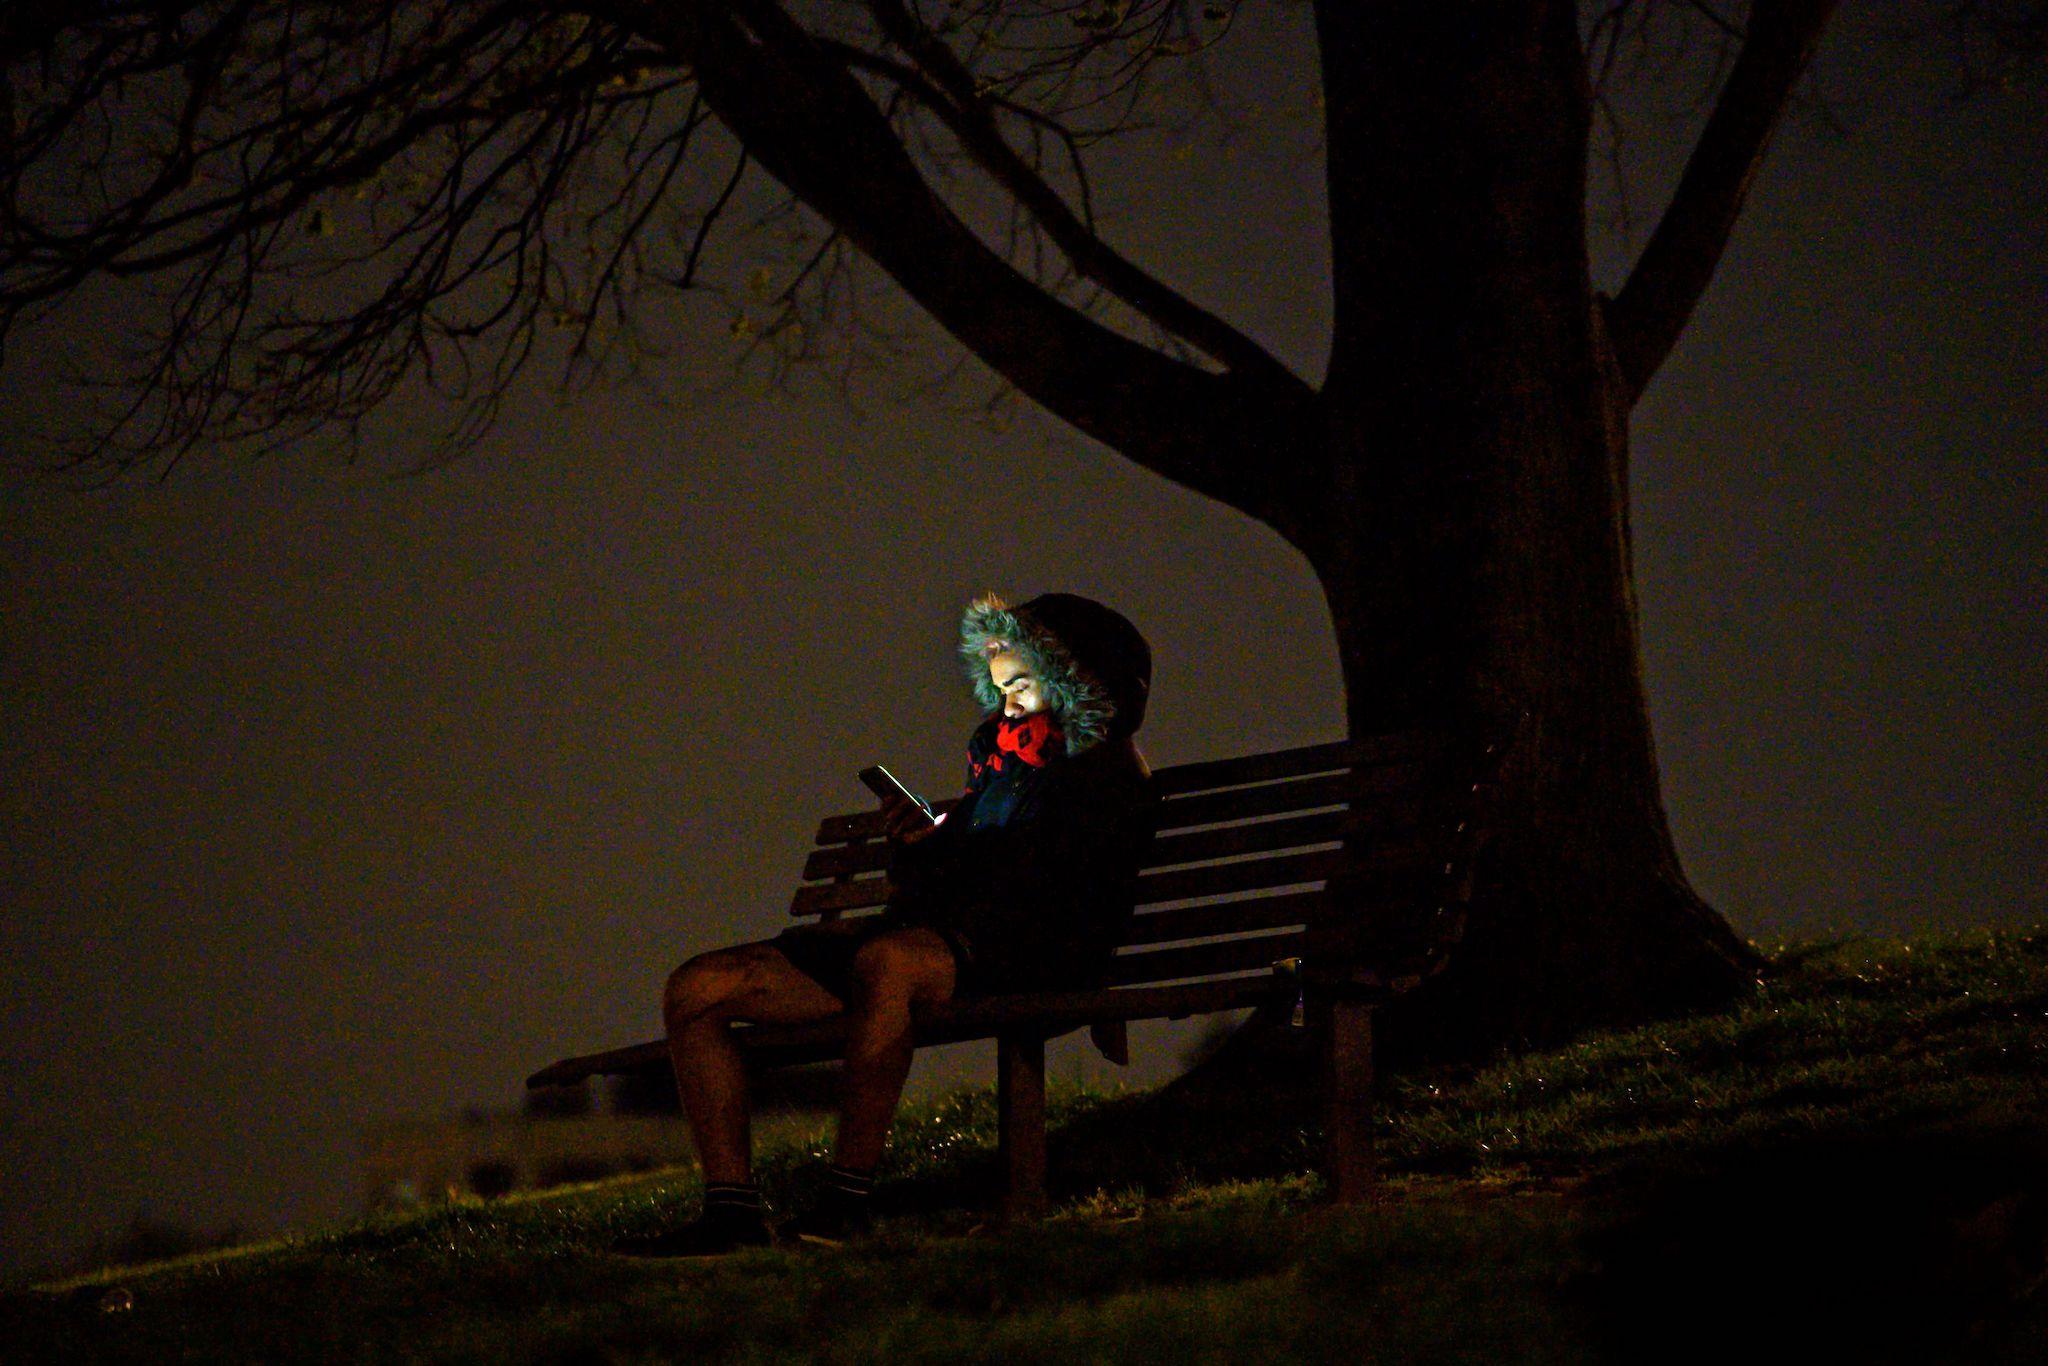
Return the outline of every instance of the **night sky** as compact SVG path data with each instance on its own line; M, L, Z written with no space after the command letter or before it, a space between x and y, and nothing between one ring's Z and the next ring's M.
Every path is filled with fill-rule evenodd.
M692 949L775 932L818 817L866 804L853 772L878 760L929 793L953 789L975 712L951 654L958 609L975 592L1077 591L1114 603L1150 635L1158 666L1143 746L1156 766L1337 738L1343 713L1329 624L1309 569L1273 534L1028 413L998 432L874 376L853 409L820 386L688 383L656 374L650 386L561 400L536 377L482 448L444 470L394 479L400 458L346 467L319 449L259 464L210 460L87 495L14 480L0 503L0 1105L0 1274L58 1261L137 1211L199 1227L302 1228L358 1209L357 1139L368 1123L516 1105L520 1077L558 1055L655 1036L661 977ZM1751 938L2022 924L2048 917L2043 604L2048 598L2048 189L2043 84L1958 103L1945 54L1888 40L1862 6L1823 47L1819 83L1844 131L1796 116L1777 142L1713 289L1636 415L1634 519L1647 679L1675 836L1697 887ZM1109 200L1112 239L1311 375L1319 373L1329 316L1313 126L1273 117L1217 155L1149 157ZM1281 34L1251 35L1242 99L1267 110L1306 107ZM1642 212L1660 204L1679 127L1645 119L1634 152ZM990 1045L964 1045L922 1058L912 1088L989 1077ZM38 366L8 357L6 426L54 411ZM1189 1027L1135 1029L1135 1081L1171 1074ZM104 296L69 325L89 346L122 305ZM1055 1075L1106 1073L1071 1039L1052 1050ZM1616 285L1620 237L1601 241L1598 278ZM390 414L393 445L426 414Z

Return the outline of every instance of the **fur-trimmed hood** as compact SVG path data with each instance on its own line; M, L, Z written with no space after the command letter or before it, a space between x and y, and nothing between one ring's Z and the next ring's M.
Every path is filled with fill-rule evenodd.
M1038 683L1065 736L1067 753L1075 756L1103 741L1130 737L1142 724L1149 695L1152 656L1145 637L1122 615L1096 601L1070 594L1045 594L1013 607L992 592L970 602L960 624L960 650L976 699L985 710L998 709L1002 700L989 673L988 658L1007 649L1019 654Z

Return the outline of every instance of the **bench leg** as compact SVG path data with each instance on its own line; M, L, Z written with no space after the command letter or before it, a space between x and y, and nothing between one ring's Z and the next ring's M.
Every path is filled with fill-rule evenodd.
M1046 1169L1044 1039L1034 1036L999 1036L997 1043L998 1070L999 1152L1005 1180L1003 1216L1006 1223L1032 1222L1043 1217L1047 1206Z
M1336 1204L1364 1204L1374 1198L1375 1176L1371 1134L1373 1078L1371 1006L1361 1002L1338 1000L1331 1004L1326 1049L1325 1095L1327 1100L1326 1127L1328 1136L1327 1175Z

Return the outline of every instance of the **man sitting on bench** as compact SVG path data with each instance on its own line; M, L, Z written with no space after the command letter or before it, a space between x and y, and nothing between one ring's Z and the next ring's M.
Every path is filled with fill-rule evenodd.
M784 1240L834 1245L867 1231L869 1195L914 1049L913 1008L966 996L1095 986L1129 920L1134 878L1153 829L1150 771L1132 738L1144 718L1150 685L1150 646L1127 618L1089 598L1049 593L1012 608L992 594L970 603L960 623L960 646L975 697L988 712L970 737L967 792L938 825L906 797L884 801L894 895L879 917L790 928L771 940L708 952L683 963L668 979L663 1005L671 1062L705 1177L705 1203L698 1219L665 1233L620 1241L618 1251L645 1256L713 1256L770 1242L752 1169L744 1059L725 1027L730 1023L799 1024L845 1013L848 1025L836 1152L821 1203L782 1226Z

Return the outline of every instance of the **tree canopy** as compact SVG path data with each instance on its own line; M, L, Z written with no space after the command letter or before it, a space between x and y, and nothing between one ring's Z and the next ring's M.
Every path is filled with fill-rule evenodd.
M1231 469L1163 437L1156 412L1203 413L1214 432L1305 423L1316 389L1236 326L1122 252L1095 220L1089 168L1107 141L1166 119L1199 120L1212 60L1253 6L1185 0L879 0L855 4L266 0L220 3L111 0L88 8L25 2L0 20L5 180L0 185L0 341L94 280L150 281L156 311L138 316L129 370L89 376L125 402L68 455L113 464L173 460L199 443L279 444L368 413L415 376L467 405L456 446L480 430L513 374L542 357L585 377L661 350L655 295L712 290L736 301L724 324L786 361L887 342L862 326L857 260L877 262L941 326L1027 396L1133 458L1271 520ZM1611 0L1577 7L1588 127L1612 112L1612 85L1651 56L1711 47L1727 70L1686 179L1616 304L1614 334L1638 389L1669 347L1712 267L1761 148L1830 5L1762 0L1742 22L1703 2ZM1495 4L1464 18L1472 43L1517 41L1560 7ZM1322 83L1343 104L1355 73L1326 51ZM1395 6L1381 23L1387 42L1413 22ZM1343 169L1346 183L1371 184L1373 168Z

